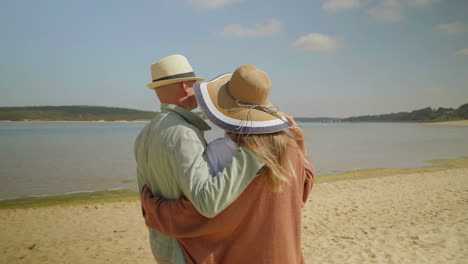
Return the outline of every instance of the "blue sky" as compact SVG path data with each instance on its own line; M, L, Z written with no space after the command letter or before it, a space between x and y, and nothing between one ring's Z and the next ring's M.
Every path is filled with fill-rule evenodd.
M457 107L468 102L468 1L464 0L288 0L172 0L150 1L91 0L70 1L0 0L0 106L59 105L93 105L112 106L151 110L159 110L157 98L145 85L151 81L150 64L170 54L182 54L188 57L197 75L210 79L222 73L234 71L240 65L253 64L269 73L273 84L271 101L283 111L295 116L325 116L336 117L406 111L429 106Z

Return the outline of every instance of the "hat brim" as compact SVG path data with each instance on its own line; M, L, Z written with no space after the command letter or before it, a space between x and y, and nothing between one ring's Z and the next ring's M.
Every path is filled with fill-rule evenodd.
M195 94L197 98L199 106L202 111L207 117L210 120L221 129L236 133L249 134L264 134L277 132L288 128L291 126L282 113L278 112L271 114L259 109L240 106L236 103L235 99L231 97L227 91L227 84L233 74L230 73L221 75L210 81L195 83ZM274 106L270 103L262 107L274 109Z
M193 81L200 82L205 80L205 79L197 77L190 77L188 78L178 78L165 80L153 82L148 84L147 85L148 88L153 90L161 86L184 81Z

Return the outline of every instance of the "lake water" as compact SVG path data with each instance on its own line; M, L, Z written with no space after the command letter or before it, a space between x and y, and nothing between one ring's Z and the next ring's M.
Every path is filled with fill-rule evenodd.
M133 155L133 142L146 123L0 123L0 199L8 199L31 195L49 195L98 190L128 188L136 190L136 183L127 181L135 179L135 163ZM426 160L445 158L456 158L468 155L468 127L433 126L410 123L300 123L305 133L309 152L319 173L333 173L365 168L400 168L424 166ZM209 142L223 134L220 129L215 128L205 134Z

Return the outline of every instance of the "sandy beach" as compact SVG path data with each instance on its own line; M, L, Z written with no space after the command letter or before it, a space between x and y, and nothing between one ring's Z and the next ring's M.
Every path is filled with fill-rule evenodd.
M303 250L307 263L468 263L468 169L463 168L432 172L427 172L362 179L327 182L316 185L303 212ZM8 209L0 210L0 263L154 263L147 239L147 231L140 216L139 201L127 201L74 205L68 205L23 209Z

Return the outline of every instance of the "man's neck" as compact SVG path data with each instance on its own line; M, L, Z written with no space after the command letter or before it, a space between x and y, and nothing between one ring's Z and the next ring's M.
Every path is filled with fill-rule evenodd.
M180 102L177 104L176 105L189 111L193 110L190 108L190 104L185 100L185 101Z

